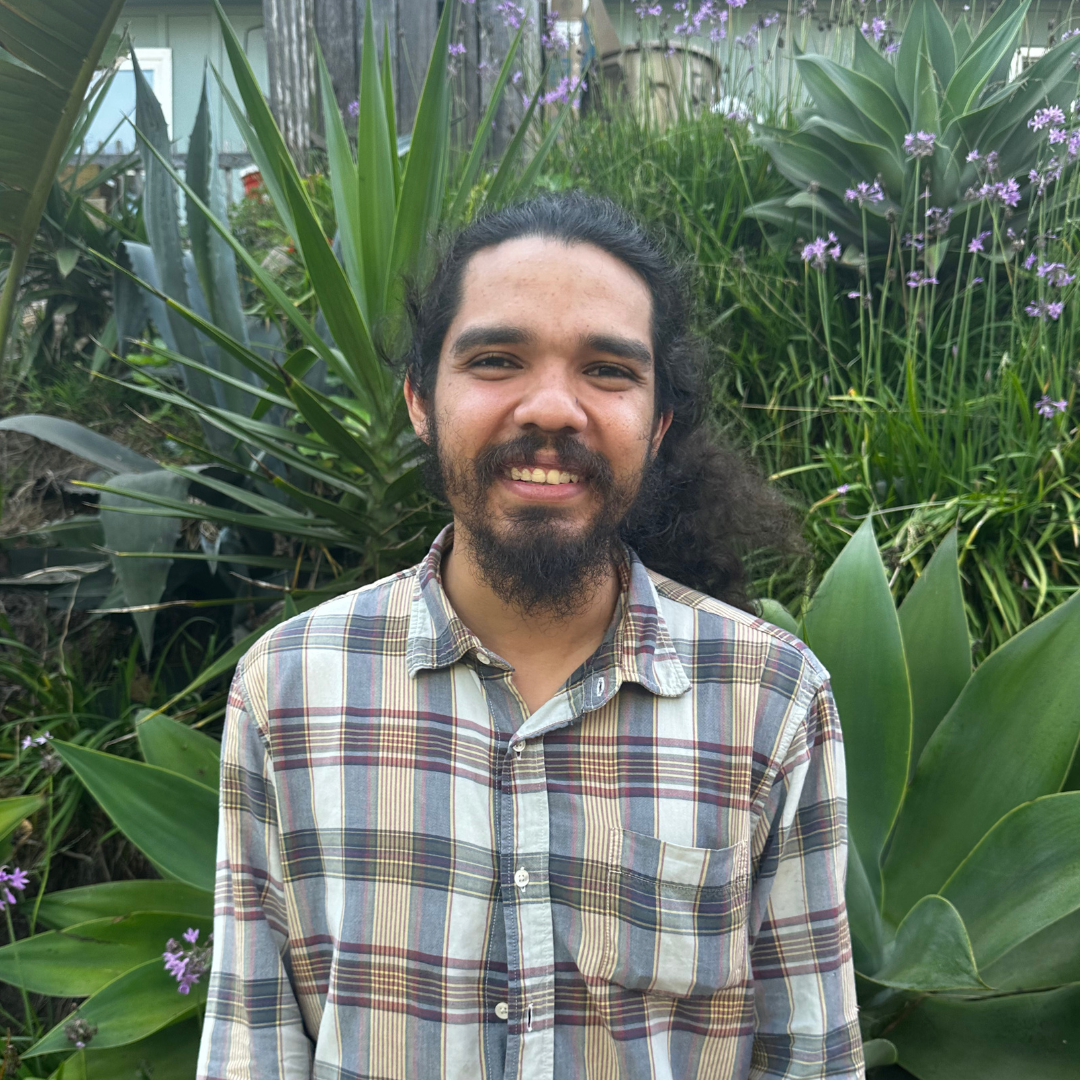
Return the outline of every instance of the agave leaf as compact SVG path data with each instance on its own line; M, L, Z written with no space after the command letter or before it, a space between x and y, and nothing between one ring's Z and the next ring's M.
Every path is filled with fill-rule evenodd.
M201 1009L205 1004L206 980L196 984L187 996L178 993L176 980L166 972L160 956L126 972L99 990L21 1055L24 1059L69 1050L71 1046L64 1029L73 1020L82 1019L98 1028L92 1042L95 1049L105 1049L135 1042Z
M370 320L371 310L368 302L361 260L360 227L360 206L357 181L357 167L353 157L343 119L334 94L331 78L321 49L316 41L316 57L329 163L328 171L344 267L354 294L366 318Z
M445 199L451 88L447 72L449 32L455 3L449 2L444 5L418 105L412 133L412 139L401 182L401 191L395 217L391 259L386 269L387 278L384 290L389 310L399 288L398 277L402 271L419 269L428 238L434 230Z
M911 737L911 700L899 622L875 540L871 520L868 516L825 575L804 620L808 644L829 670L841 722L847 763L849 827L875 897L881 893L879 858L903 797L907 777Z
M112 472L149 472L159 469L156 462L102 435L72 421L38 414L30 414L0 419L0 430L11 430L34 436L79 456Z
M864 1059L866 1068L868 1069L895 1064L897 1060L897 1052L895 1046L887 1039L878 1038L864 1042Z
M217 829L217 794L213 789L165 769L56 740L52 745L117 827L165 874L205 891L213 890Z
M891 97L901 113L906 115L908 111L897 88L895 69L869 42L862 33L855 33L852 65L855 70L873 81Z
M26 795L0 799L0 840L5 840L22 822L44 806L45 802L44 797L37 795Z
M0 233L12 241L13 251L4 286L0 294L0 364L22 276L49 194L98 62L123 5L123 0L86 0L82 3L44 4L39 0L9 0L0 7L0 40L4 46L0 61Z
M38 911L38 922L50 928L59 929L98 919L119 918L143 911L168 912L211 919L213 915L213 897L210 893L176 881L152 880L134 880L102 883L47 893L42 898Z
M798 142L809 132L828 132L832 137L822 136L822 142L835 148L832 160L836 160L835 149L839 149L851 163L858 163L858 167L849 175L848 186L861 179L869 179L879 175L885 191L899 202L903 195L905 176L904 164L891 148L867 141L857 132L825 117L811 117L802 130L791 137L791 141ZM826 185L840 196L846 189L836 189ZM879 210L872 205L867 208L871 214Z
M150 1076L155 1080L188 1080L196 1074L201 1024L198 1017L192 1017L173 1024L145 1038L123 1046L101 1050L90 1048L71 1055L53 1075L53 1080L116 1080L127 1077Z
M1045 992L973 999L962 996L928 995L904 1015L888 1034L897 1049L900 1065L924 1080L1017 1080L1021 1077L1042 1080L1073 1080L1080 1072L1080 1039L1076 1038L1077 1018L1080 1014L1080 984Z
M162 714L144 710L142 715L136 719L136 730L141 751L146 762L167 769L212 788L218 788L220 764L220 743L202 732L180 723Z
M991 75L1002 59L1012 56L1031 0L1024 0L1013 7L1003 3L991 17L968 49L962 61L947 84L944 97L943 110L947 118L958 118L969 112L988 82Z
M1024 940L1080 908L1080 791L1049 795L1017 807L996 823L944 884L941 893L950 900L965 919L980 967L995 961Z
M924 131L939 134L941 125L938 109L938 90L925 29L916 58L912 106L912 126L914 131ZM924 6L932 0L920 0Z
M987 989L978 974L970 940L963 921L954 906L941 896L932 895L922 898L909 912L898 929L895 940L883 966L869 977L875 982L895 988L920 991L974 990Z
M849 836L845 899L853 945L855 966L860 973L870 975L882 965L887 941L887 935L879 913L876 899L865 870L865 866Z
M1021 991L1050 988L1070 983L1080 983L1080 908L1020 942L994 962L983 967L982 976L988 984L1003 992Z
M885 865L885 913L897 921L922 896L941 887L987 832L1013 807L1059 790L1069 769L1080 732L1080 664L1080 596L1080 592L1006 642L977 668L925 747L904 800Z
M823 56L807 54L796 61L800 76L819 110L833 119L861 133L870 141L900 149L907 125L907 119L890 97L877 83L855 71L847 69Z
M186 499L188 478L165 470L151 472L120 474L114 478L114 483L132 495L102 490L100 498L100 513L106 546L115 551L123 549L160 553L172 552L181 530L179 519L154 515L137 517L116 512L125 508L141 508L146 505L139 496L143 494L161 495L176 500ZM157 605L160 601L172 562L168 559L124 558L111 556L112 565L123 591L126 607ZM145 656L149 659L153 650L153 630L156 614L154 610L132 611Z
M768 151L779 172L794 185L803 188L812 183L821 185L840 196L861 177L855 177L849 164L846 168L839 164L836 153L829 154L817 139L797 138L792 135L777 138L769 134L761 134L756 141Z
M387 127L387 110L379 75L371 0L366 0L361 61L357 145L357 195L359 202L359 236L362 269L369 309L375 319L383 314L387 284L387 269L390 263L396 201L393 162L396 152Z
M778 601L771 598L761 598L758 603L762 618L783 629L797 637L801 637L801 631L795 617Z
M948 534L900 606L899 617L911 687L913 712L912 771L927 741L954 703L971 675L971 651L957 558L957 531L954 527Z

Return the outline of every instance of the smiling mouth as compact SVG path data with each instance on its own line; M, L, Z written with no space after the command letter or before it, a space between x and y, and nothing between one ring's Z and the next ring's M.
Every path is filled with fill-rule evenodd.
M576 483L579 481L579 474L552 469L512 467L509 471L510 479L529 483L553 485Z

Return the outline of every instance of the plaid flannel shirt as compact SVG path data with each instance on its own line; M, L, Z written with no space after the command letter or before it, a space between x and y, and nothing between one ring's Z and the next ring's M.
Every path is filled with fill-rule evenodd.
M445 531L420 565L295 617L266 634L242 661L231 692L223 745L214 956L198 1071L199 1080L437 1080L725 1080L864 1076L844 893L846 865L845 776L840 729L825 670L801 641L759 619L649 572L631 551L620 564L621 594L606 640L545 705L530 714L512 683L510 666L484 647L451 610L438 573L452 534Z

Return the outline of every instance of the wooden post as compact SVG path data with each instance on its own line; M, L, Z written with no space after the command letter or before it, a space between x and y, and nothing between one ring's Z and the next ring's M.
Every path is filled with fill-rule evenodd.
M291 154L301 171L306 171L313 127L315 92L314 38L314 0L262 0L268 61L269 95L271 107Z
M362 19L362 7L358 8L357 0L314 0L314 23L316 35L330 74L338 107L347 119L350 104L358 99L360 43L360 23Z

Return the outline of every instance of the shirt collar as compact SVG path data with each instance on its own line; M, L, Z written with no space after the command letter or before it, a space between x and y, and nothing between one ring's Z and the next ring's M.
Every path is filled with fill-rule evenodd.
M613 666L620 682L636 682L657 696L677 697L690 688L690 678L677 652L660 609L659 598L649 573L633 550L623 545L617 567L621 590L611 629L589 664L594 672ZM435 670L451 666L468 654L483 653L493 667L508 667L498 657L491 655L454 612L442 587L441 566L443 557L453 544L453 525L448 525L439 533L429 551L416 569L407 643L407 663L410 677L425 669Z

